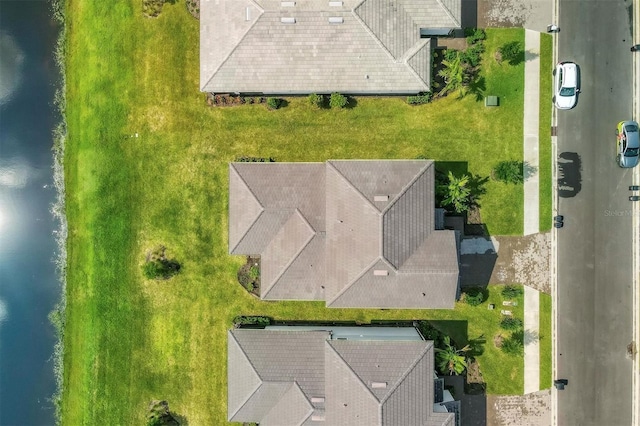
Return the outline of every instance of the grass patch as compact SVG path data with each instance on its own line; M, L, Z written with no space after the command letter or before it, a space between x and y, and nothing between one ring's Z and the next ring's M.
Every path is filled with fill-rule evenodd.
M191 425L226 423L226 333L236 315L264 315L283 320L316 320L427 319L468 321L468 335L474 339L484 333L488 341L478 358L491 394L522 393L523 360L509 358L491 345L491 333L498 327L500 312L486 310L486 302L477 307L460 304L453 311L359 310L328 310L323 303L262 302L248 295L235 280L244 258L227 255L228 162L239 156L273 157L280 161L322 161L333 158L413 158L424 156L441 161L466 161L469 172L487 177L496 159L522 160L522 122L522 103L523 67L491 64L491 52L506 40L525 40L521 29L488 30L486 91L501 97L502 107L490 109L469 96L460 102L452 97L419 106L408 106L403 98L358 98L354 109L317 110L304 98L290 98L287 107L274 113L259 104L222 109L206 107L204 94L198 93L199 65L199 28L182 3L167 3L157 19L143 19L141 1L95 2L67 1L67 120L69 132L65 162L66 201L69 227L63 399L61 408L62 424L143 424L149 400L166 399L175 413L186 417ZM481 202L483 218L492 234L519 234L523 229L522 189L490 181ZM168 281L146 280L142 274L145 250L164 244L181 265L181 273ZM500 305L501 296L491 289L489 299Z
M545 232L550 230L552 225L552 172L553 162L552 157L551 136L550 132L551 128L552 104L550 97L552 92L552 72L553 68L552 37L550 34L541 34L540 45L540 94L539 127L539 204L540 232Z
M552 383L552 299L550 295L540 292L539 330L540 366L540 389L547 389L551 387Z

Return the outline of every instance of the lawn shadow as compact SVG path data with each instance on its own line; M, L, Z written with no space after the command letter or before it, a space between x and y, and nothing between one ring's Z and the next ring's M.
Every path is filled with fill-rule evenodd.
M472 80L468 87L469 91L471 95L475 96L475 100L478 102L483 100L486 89L486 78L482 76Z
M345 107L347 109L352 109L356 107L358 103L356 98L353 96L346 96L347 98L347 103Z

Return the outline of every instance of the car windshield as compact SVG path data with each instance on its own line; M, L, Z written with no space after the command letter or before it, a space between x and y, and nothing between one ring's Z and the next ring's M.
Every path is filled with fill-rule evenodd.
M563 96L574 96L575 94L575 88L563 87L560 92L560 95Z
M628 124L630 125L626 125L625 128L626 132L630 133L637 132L638 132L638 128L637 126L633 124Z
M628 148L625 152L625 157L637 157L639 153L640 148Z

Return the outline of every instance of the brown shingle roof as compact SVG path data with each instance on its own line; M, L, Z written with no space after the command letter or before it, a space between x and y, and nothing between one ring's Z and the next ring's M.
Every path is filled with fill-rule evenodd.
M422 425L439 426L449 424L454 414L433 412L434 390L433 378L434 364L433 341L332 340L329 332L307 331L255 330L239 329L229 331L228 385L229 389L229 419L233 421L251 421L282 426L310 424L312 415L324 415L326 425L384 425L415 426ZM312 398L324 398L324 402L312 402ZM260 378L256 383L255 375Z
M455 232L435 230L434 162L423 160L371 160L367 161L329 161L325 163L231 163L230 168L230 252L234 254L260 254L262 258L262 298L272 300L326 300L329 307L430 308L453 308L458 288L458 259ZM246 203L248 212L241 209Z
M429 40L420 38L420 28L460 28L460 0L345 0L333 7L328 0L314 0L287 2L276 0L221 0L200 2L200 89L209 92L253 92L282 94L291 93L330 93L336 91L346 93L413 93L430 90L431 45ZM293 18L295 23L282 23L281 18ZM342 18L341 23L331 23L328 18Z

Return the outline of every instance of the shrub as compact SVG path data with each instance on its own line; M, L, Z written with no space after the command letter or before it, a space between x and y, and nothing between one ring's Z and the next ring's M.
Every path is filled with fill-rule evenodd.
M506 286L502 289L501 293L504 298L509 299L513 299L523 294L523 289L520 287L510 286Z
M431 93L427 92L428 93L424 93L414 96L408 96L407 99L407 103L411 105L417 105L426 104L430 102L431 98Z
M464 297L463 301L471 306L477 306L481 304L485 299L485 297L483 289L474 287L475 288L464 289Z
M143 267L143 273L147 279L155 279L157 280L168 279L175 275L180 271L181 265L176 260L167 258L165 254L166 247L162 246L158 246L147 256L147 260Z
M253 279L254 281L260 277L260 268L255 265L251 267L249 271L249 277Z
M513 41L505 44L499 48L499 52L503 60L507 61L512 65L516 65L524 60L524 52L521 43L517 41Z
M418 328L420 332L426 340L430 340L434 341L434 345L435 347L444 349L444 342L445 334L438 329L433 326L429 321L420 321L418 324Z
M260 326L264 327L271 324L271 318L264 316L237 316L233 319L233 323L236 327L245 326Z
M521 331L517 331L512 333L510 337L506 339L502 342L501 350L506 354L518 356L522 356L524 352L524 333Z
M485 49L483 43L479 43L471 46L462 52L462 61L472 67L476 67L480 64L481 60L481 56Z
M446 61L450 62L456 59L460 53L460 51L455 49L445 49L443 59Z
M272 110L276 110L280 108L282 105L282 99L278 98L270 97L268 98L267 99L267 107Z
M524 182L524 163L520 161L500 161L494 169L494 175L495 179L508 183L519 184Z
M506 330L518 330L522 328L523 327L523 323L521 319L510 317L506 317L500 322L500 327Z
M311 105L315 107L320 108L323 106L324 100L324 96L313 93L308 96L308 101Z
M147 279L168 279L177 274L180 270L180 266L177 262L164 259L164 260L157 259L145 263L144 268L144 274Z
M234 161L237 162L276 162L276 160L272 157L256 157L246 156L242 156L240 157L236 157Z
M484 29L470 28L465 28L465 34L468 46L475 44L480 41L482 41L486 39L486 33Z
M143 8L143 15L150 17L157 17L161 13L164 3L169 0L143 0L142 4Z
M343 108L347 105L348 101L347 97L339 93L335 92L331 94L329 104L331 108Z

